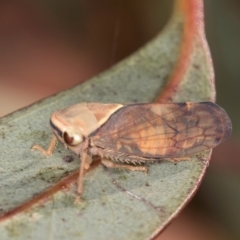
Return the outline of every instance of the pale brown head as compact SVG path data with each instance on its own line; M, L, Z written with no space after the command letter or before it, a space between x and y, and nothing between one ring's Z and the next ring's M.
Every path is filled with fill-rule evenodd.
M97 129L107 120L110 115L118 109L123 106L120 104L110 104L88 103L80 103L63 109L53 113L50 120L50 124L53 132L62 143L67 147L77 154L80 154L84 142L92 132L93 132Z

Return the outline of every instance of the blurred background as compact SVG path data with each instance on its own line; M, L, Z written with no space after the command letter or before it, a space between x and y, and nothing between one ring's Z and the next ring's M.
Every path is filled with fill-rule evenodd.
M163 28L170 14L173 1L165 0L154 0L150 1L140 0L101 0L71 0L67 1L59 0L0 0L0 117L4 115L58 92L78 84L101 72L135 51L155 36ZM222 107L226 109L232 119L234 131L230 139L214 150L212 161L202 184L194 199L182 212L178 217L157 239L161 240L180 239L203 239L207 240L228 239L240 239L240 102L239 98L240 80L240 2L236 0L205 0L206 34L212 54L216 77L217 101Z

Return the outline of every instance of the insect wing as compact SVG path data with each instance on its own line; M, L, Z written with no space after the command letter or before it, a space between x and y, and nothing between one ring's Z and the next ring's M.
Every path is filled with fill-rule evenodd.
M212 148L219 144L231 134L231 122L225 111L216 104L209 102L203 102L201 103L183 103L155 104L134 104L126 106L113 113L106 123L101 126L100 128L90 135L94 145L100 148L132 156L139 156L149 158L178 157L186 156Z

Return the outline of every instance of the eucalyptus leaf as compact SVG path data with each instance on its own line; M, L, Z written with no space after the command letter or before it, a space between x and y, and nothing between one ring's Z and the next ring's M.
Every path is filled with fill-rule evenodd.
M166 226L177 214L189 200L197 188L206 169L206 165L201 159L210 159L210 151L192 157L191 161L183 161L176 164L165 160L154 164L149 164L149 173L133 172L115 169L105 169L100 163L89 170L85 177L82 202L78 204L74 203L77 185L75 181L61 185L64 189L44 195L44 192L70 176L79 169L80 162L79 158L59 144L51 157L45 157L36 151L30 151L32 145L37 144L47 147L51 137L51 131L49 125L49 119L52 113L57 110L79 102L133 103L138 102L150 102L154 100L160 91L164 91L165 84L174 70L175 64L179 56L179 48L181 44L184 26L184 19L182 15L175 13L163 31L145 46L128 58L107 71L80 85L65 91L5 117L0 120L0 231L1 239L121 239L147 239L152 237ZM179 89L172 98L176 101L194 101L211 100L214 87L211 77L211 65L204 47L196 42L188 70L184 77ZM31 200L43 193L43 197L31 204Z

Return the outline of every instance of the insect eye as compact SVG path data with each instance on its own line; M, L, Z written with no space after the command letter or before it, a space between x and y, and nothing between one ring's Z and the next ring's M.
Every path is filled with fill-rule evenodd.
M85 138L81 133L74 131L76 130L69 129L65 131L64 131L63 135L63 139L66 144L71 146L75 146L83 142Z

